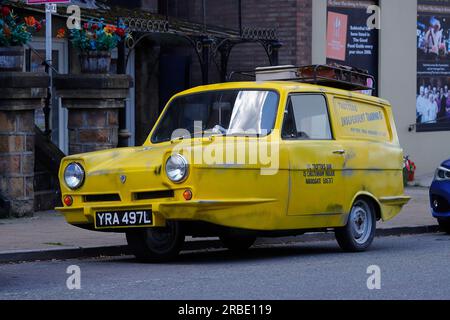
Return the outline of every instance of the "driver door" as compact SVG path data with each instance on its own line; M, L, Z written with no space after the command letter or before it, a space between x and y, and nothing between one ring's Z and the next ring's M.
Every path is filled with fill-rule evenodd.
M325 215L343 214L345 194L345 188L342 173L345 157L345 153L341 144L333 138L328 110L327 99L323 94L311 94L291 94L288 99L282 131L283 144L289 156L290 194L288 208L288 215L296 216Z

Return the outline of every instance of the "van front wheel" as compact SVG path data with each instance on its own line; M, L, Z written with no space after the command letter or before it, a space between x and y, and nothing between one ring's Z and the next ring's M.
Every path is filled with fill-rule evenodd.
M165 228L149 228L130 231L126 233L126 238L130 249L137 259L143 262L164 262L172 259L176 257L180 251L185 240L185 236L180 223L175 221L173 222L168 222Z
M335 234L338 244L344 251L351 252L361 252L367 250L372 243L375 235L376 225L376 218L374 206L368 201L364 199L358 199L354 204L350 212L347 224L345 227L335 229Z

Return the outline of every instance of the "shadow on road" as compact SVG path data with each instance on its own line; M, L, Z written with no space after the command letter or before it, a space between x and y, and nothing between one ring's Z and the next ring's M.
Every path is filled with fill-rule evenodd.
M314 256L326 254L335 254L342 253L339 247L331 244L324 244L311 247L305 245L301 246L297 245L290 245L271 247L255 247L249 250L248 252L241 254L234 253L225 249L213 251L190 252L182 253L174 263L193 264L197 263L206 264L211 264L227 262L228 263L238 263L261 260L285 259L289 259L293 257L299 257L303 258L314 255Z
M314 258L321 259L327 255L331 258L340 258L344 259L363 258L367 255L377 256L379 258L393 254L397 255L415 249L396 241L395 239L416 238L417 235L401 235L380 238L376 238L372 246L368 251L360 253L349 253L343 252L335 241L310 242L278 244L274 245L257 245L244 254L237 254L221 248L207 249L202 249L187 251L182 251L180 255L174 260L170 262L160 263L155 263L152 265L165 266L163 265L171 266L203 265L238 264L248 262L266 261L297 258L307 261ZM110 263L145 264L140 262L133 257L129 256L123 256L121 257L103 257L98 261L104 263ZM443 242L450 241L450 236L442 233L421 235L424 237L430 237L437 242Z
M332 242L321 242L312 244L291 244L272 246L258 246L251 248L248 252L241 254L234 253L225 249L189 251L182 252L176 259L170 262L160 263L157 265L169 265L173 266L180 265L192 265L199 264L203 265L220 264L239 264L247 262L251 262L298 258L303 259L307 259L317 257L323 258L324 255L330 255L334 256L339 255L343 256L362 255L366 253L348 253L342 251L336 243ZM141 263L137 260L131 257L127 257L119 260L114 260L114 262L129 263ZM386 250L386 248L374 245L367 253L373 253L379 250Z

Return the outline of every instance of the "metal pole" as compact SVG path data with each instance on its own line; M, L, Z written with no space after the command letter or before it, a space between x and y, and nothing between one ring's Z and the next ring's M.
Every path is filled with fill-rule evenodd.
M205 85L209 84L209 53L210 55L209 45L203 45L202 52L202 84Z
M45 51L46 51L45 64L45 70L48 74L50 78L50 84L47 90L47 97L45 103L44 111L45 121L45 135L50 139L51 132L50 119L50 108L52 97L52 74L53 76L52 68L50 68L52 65L52 4L45 4L46 28ZM55 3L53 9L56 5Z
M46 3L48 4L44 5L46 6L46 40L45 44L46 54L46 60L49 65L52 65L52 8L51 4Z
M238 2L238 11L239 27L239 31L241 37L242 35L242 1L240 0Z
M126 111L127 105L126 101L123 101L124 107L119 109L119 136L118 147L129 147L129 139L131 135L127 129L126 118L127 113ZM125 60L126 52L125 48L125 44L122 40L118 45L118 55L117 70L117 74L127 74L127 66Z
M170 20L169 19L169 8L170 10L169 4L169 0L166 0L166 21Z
M204 32L206 32L206 4L205 0L202 1L203 18L203 22Z

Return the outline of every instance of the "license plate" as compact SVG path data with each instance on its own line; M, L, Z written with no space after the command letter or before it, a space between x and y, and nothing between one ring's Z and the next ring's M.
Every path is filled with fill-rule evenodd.
M120 227L141 226L152 226L153 222L152 219L152 214L151 210L139 210L133 211L112 211L96 212L95 217L95 226L97 229L102 228Z

